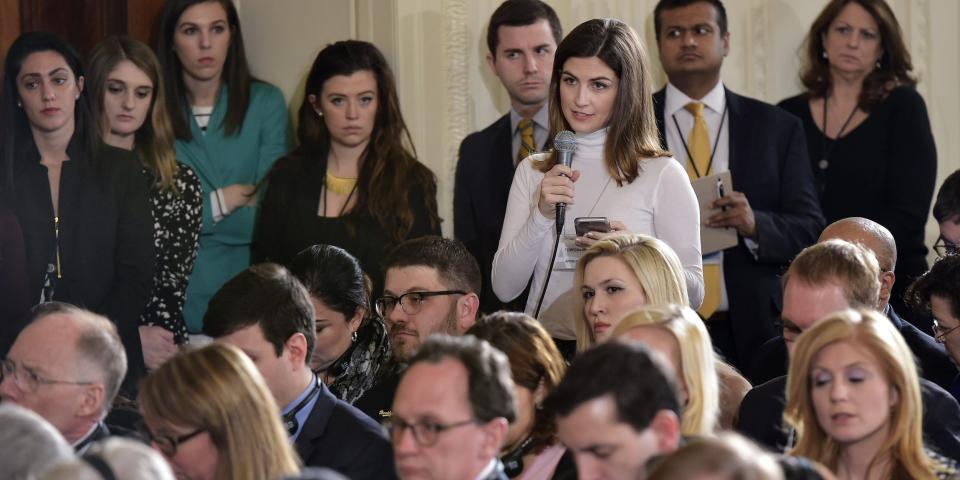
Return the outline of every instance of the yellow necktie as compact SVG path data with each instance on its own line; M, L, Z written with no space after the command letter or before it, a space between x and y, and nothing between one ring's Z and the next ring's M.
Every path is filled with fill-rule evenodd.
M706 122L703 116L704 105L699 102L691 102L684 107L694 116L694 124L689 134L687 142L690 157L687 162L686 168L688 175L692 180L709 174L708 170L710 162L711 152ZM721 289L720 264L704 264L703 268L705 292L703 302L697 312L705 319L710 318L720 305L721 299Z
M536 152L534 136L534 124L532 120L525 118L519 122L518 127L521 137L520 147L518 151L517 164L530 155Z
M691 102L684 107L694 116L694 124L688 136L687 143L689 154L692 158L688 158L687 167L688 174L692 180L702 176L707 176L709 173L711 151L707 125L703 113L704 105L699 102Z

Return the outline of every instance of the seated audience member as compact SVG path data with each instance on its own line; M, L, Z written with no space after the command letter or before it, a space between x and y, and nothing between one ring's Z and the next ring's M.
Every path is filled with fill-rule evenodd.
M335 397L309 366L316 335L313 309L307 291L290 272L277 264L265 263L252 266L231 279L212 297L203 319L204 333L219 342L235 346L248 355L262 375L280 410L285 429L305 465L332 468L354 479L381 479L394 477L389 443L378 425L360 411Z
M784 276L784 294L783 317L786 346L791 356L798 336L831 313L848 308L874 309L880 290L880 270L877 260L868 249L843 240L833 239L807 248L795 259ZM783 414L787 377L781 376L753 388L745 397L740 409L737 430L774 451L782 451L789 446L788 431L783 428ZM920 383L923 406L923 432L929 446L952 458L960 458L960 406L948 393L934 383L921 378Z
M174 480L174 474L162 455L138 441L121 438L112 438L96 443L83 455L58 464L39 478L39 480L95 480L118 479L155 480Z
M559 383L566 367L563 358L547 332L535 319L522 313L501 311L484 316L466 333L488 342L506 355L510 363L516 401L516 418L510 425L500 456L508 477L529 480L575 478L575 466L571 457L556 439L556 425L552 414L543 409L542 404L546 397Z
M104 421L119 390L127 368L127 358L115 325L104 317L68 304L49 302L36 308L33 320L21 331L2 364L2 382L0 386L0 400L20 405L34 411L56 428L78 453L83 453L93 441L98 441L111 434Z
M646 480L673 480L678 479L701 480L782 480L784 475L775 457L765 452L750 441L732 432L728 432L716 437L706 437L693 440L661 460L651 472Z
M144 416L143 434L154 448L164 455L177 477L199 480L229 479L234 480L256 480L271 479L299 473L299 462L276 413L277 407L264 380L251 360L240 350L228 345L212 344L202 348L182 353L170 359L149 375L141 384L139 400Z
M688 304L688 300L682 264L671 248L665 243L651 236L640 234L617 234L599 241L589 248L578 261L575 274L574 289L579 293L575 312L578 350L582 351L610 338L613 329L625 314L643 305Z
M944 345L954 364L954 377L949 387L949 392L960 401L960 376L955 367L960 364L960 256L949 255L936 262L927 273L920 277L908 288L906 297L916 308L932 315L934 319L932 332L936 341Z
M796 430L796 443L789 454L810 458L824 464L840 478L900 478L916 480L943 478L957 473L955 462L925 449L921 419L922 404L918 377L912 355L903 338L883 315L872 309L838 311L819 321L799 337L794 348L787 384L788 401L783 418Z
M315 311L316 327L316 339L310 364L312 368L335 396L351 404L376 383L383 368L390 359L390 345L383 320L372 315L365 276L357 259L341 248L328 245L314 245L302 251L294 257L290 265L290 270L307 289Z
M661 353L671 366L676 379L682 412L681 417L681 431L684 436L709 436L716 430L719 410L719 390L713 351L710 338L701 318L690 307L677 305L645 306L628 315L613 329L612 337L640 342L652 350Z
M57 430L41 417L31 411L13 404L5 403L0 406L0 462L2 466L4 478L19 479L29 479L46 470L56 463L73 457L73 451Z
M404 373L396 391L389 426L399 478L406 480L418 478L452 479L507 480L497 455L507 437L508 423L515 420L515 399L509 364L505 355L488 344L471 336L460 337L438 334L426 340L410 360L410 365Z
M904 338L919 363L921 376L944 388L948 388L956 373L956 368L951 362L943 347L937 344L932 336L920 330L912 324L900 317L889 302L896 277L894 270L897 252L893 235L883 226L869 219L858 217L852 217L836 221L830 225L821 233L818 242L837 239L859 244L872 252L878 261L880 269L880 286L879 295L876 305L877 310L884 313ZM759 362L754 370L761 382L786 374L786 347L781 336L767 342L758 356Z
M936 254L941 258L947 255L956 254L960 249L960 169L949 175L944 181L940 188L933 206L932 213L939 226L939 237L934 247Z
M388 330L394 364L392 370L384 373L378 383L355 402L355 406L378 421L388 417L400 374L411 356L431 334L438 333L459 336L474 325L479 307L479 294L481 286L481 275L476 261L460 241L433 236L429 236L406 241L394 248L384 260L385 284L383 295L375 301L376 313L385 320Z
M579 478L639 479L645 477L649 460L655 456L668 454L677 449L680 442L680 406L676 383L672 370L659 353L654 353L641 344L621 342L608 342L578 355L568 369L564 378L545 403L545 408L555 413L559 440L574 454Z

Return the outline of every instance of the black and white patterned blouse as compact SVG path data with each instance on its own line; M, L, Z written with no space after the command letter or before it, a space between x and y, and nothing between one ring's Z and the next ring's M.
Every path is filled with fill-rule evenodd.
M198 177L190 167L178 162L178 171L175 178L176 191L162 190L155 186L151 186L150 199L154 223L155 269L153 291L146 309L140 320L141 325L153 325L162 327L173 332L177 345L187 341L187 330L183 314L186 287L196 259L202 218L202 192ZM152 179L152 174L145 171L145 175Z

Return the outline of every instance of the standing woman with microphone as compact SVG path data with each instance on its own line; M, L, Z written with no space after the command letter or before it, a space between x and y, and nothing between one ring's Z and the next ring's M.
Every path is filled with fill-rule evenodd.
M606 217L611 232L643 233L663 240L677 253L684 270L684 277L691 307L698 307L704 290L700 249L698 202L683 168L659 144L653 110L647 53L634 29L616 19L593 19L578 26L557 47L551 86L550 121L552 133L568 130L575 132L576 147L571 166L563 165L559 154L535 154L523 161L514 175L499 246L493 262L492 280L494 292L505 302L521 294L532 276L531 293L525 312L536 316L566 354L575 350L574 299L582 293L573 291L575 264L584 250L609 232L591 231L579 236L575 234L574 219L581 217ZM566 204L566 214L557 216L557 204ZM613 283L605 287L612 293L621 288ZM552 255L555 243L559 240L556 255ZM563 229L558 239L556 228Z

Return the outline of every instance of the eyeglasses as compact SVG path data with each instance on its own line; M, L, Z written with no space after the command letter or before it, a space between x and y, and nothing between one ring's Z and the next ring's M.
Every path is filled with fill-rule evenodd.
M31 369L15 362L9 359L4 359L0 361L0 384L6 377L11 376L17 388L24 392L32 394L36 392L41 385L52 385L56 384L75 385L90 385L94 383L89 381L77 381L46 379Z
M177 453L179 446L187 442L205 431L204 429L197 429L189 433L179 436L174 436L163 434L155 435L142 421L136 426L139 432L147 442L153 444L165 455L170 458L174 457Z
M439 434L455 428L475 423L472 419L453 423L443 424L430 421L426 421L411 423L405 421L395 416L393 416L386 425L388 432L393 443L398 443L407 429L412 431L414 439L419 446L424 447L430 447L437 443Z
M960 325L949 329L945 329L939 325L939 324L935 318L932 328L935 340L940 343L945 343L945 337L956 330L960 329Z
M409 292L397 297L385 295L377 299L374 304L376 313L381 317L385 317L390 314L398 303L405 314L410 315L414 315L420 312L423 303L426 298L434 296L451 295L462 295L468 293L461 290L446 290L442 291Z
M933 248L938 257L942 258L946 256L951 255L957 254L960 250L960 246L948 241L943 237L943 236L939 236L937 240L933 246Z

